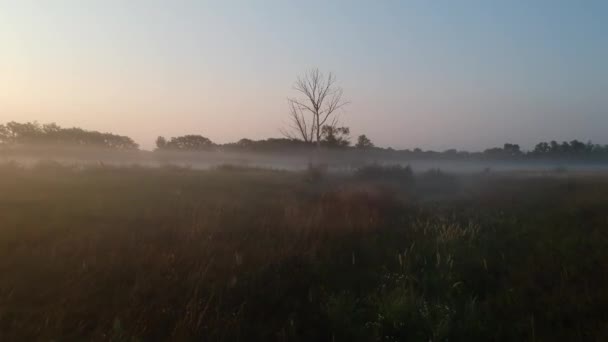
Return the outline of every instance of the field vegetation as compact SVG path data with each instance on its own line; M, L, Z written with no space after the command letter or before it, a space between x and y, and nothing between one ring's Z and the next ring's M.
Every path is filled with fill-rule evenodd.
M165 340L244 341L607 341L608 335L608 176L559 172L542 174L487 172L457 176L437 170L417 174L404 167L365 166L352 174L333 174L314 168L300 172L275 171L226 165L205 171L178 167L77 167L48 162L25 168L15 163L3 163L0 169L0 341L158 341Z

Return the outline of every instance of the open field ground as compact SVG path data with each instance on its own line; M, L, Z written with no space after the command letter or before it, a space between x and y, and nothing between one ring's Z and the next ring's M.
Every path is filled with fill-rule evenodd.
M48 163L25 169L13 164L0 165L0 341L158 341L162 340L247 341L607 341L608 335L608 176L567 174L484 173L454 176L437 171L411 175L402 170L361 172L354 175L328 175L321 172L273 171L227 167L204 171L181 168L99 167L80 169Z

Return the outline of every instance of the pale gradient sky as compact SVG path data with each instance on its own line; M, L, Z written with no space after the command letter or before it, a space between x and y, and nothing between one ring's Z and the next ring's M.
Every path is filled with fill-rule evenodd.
M34 120L130 135L145 148L151 148L157 135L169 137L189 133L202 134L217 142L229 142L244 137L257 139L281 135L278 129L288 121L286 97L294 95L292 88L296 76L312 66L335 73L351 103L342 118L355 134L365 133L378 145L402 148L444 149L449 147L477 150L513 141L527 148L539 140L589 139L608 144L608 1L370 1L269 1L39 0L0 0L0 122Z

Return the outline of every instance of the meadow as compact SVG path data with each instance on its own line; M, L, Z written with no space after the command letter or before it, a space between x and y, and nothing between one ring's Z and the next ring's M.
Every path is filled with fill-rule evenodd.
M485 172L454 175L435 170L413 174L405 168L366 167L353 174L326 174L323 170L281 171L225 166L205 171L168 166L158 168L91 166L83 168L49 162L26 168L13 163L0 165L0 341L545 341L608 341L608 176L597 174L574 174L563 170L545 173Z

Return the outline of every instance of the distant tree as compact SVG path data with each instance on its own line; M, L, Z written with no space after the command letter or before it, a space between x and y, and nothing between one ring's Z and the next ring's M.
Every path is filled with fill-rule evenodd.
M8 132L9 139L12 143L25 144L30 144L38 142L42 140L43 134L42 127L36 122L20 123L14 122L10 122L5 125Z
M328 147L346 147L350 145L350 136L349 138L350 130L348 127L336 127L328 125L322 126L322 144Z
M581 154L587 152L587 145L584 143L577 140L572 140L569 145L570 147L570 152L574 154Z
M7 127L3 124L1 125L0 126L0 145L8 145L10 142L10 138L9 133L10 133Z
M596 158L603 156L607 156L608 152L607 147L605 146L594 144L591 141L584 143L576 139L569 142L565 141L561 143L552 140L550 143L545 142L541 142L537 144L532 152L527 155L532 156L549 156L552 158L570 158L583 159Z
M134 149L138 149L138 145L129 137L94 131L89 131L78 128L63 128L53 123L49 124L41 125L36 122L22 123L10 122L0 127L0 139L3 144L15 144L28 145L32 144L61 145L88 146L93 146L105 148L127 150Z
M235 144L240 148L243 149L252 149L255 144L255 142L253 140L245 138L241 139Z
M61 127L54 123L48 123L50 124L46 124L42 125L42 132L47 136L56 136L54 137L60 136L65 130L61 128Z
M288 129L282 131L285 136L291 139L300 139L308 143L315 143L320 146L322 138L322 128L327 125L328 126L336 127L338 123L337 111L348 103L342 99L343 94L343 90L336 85L336 78L331 72L326 76L317 69L312 69L296 80L294 89L302 95L298 98L288 98L291 124Z
M586 151L589 153L593 153L597 152L597 151L598 146L601 150L601 146L599 145L594 145L592 141L588 141L586 144Z
M538 154L545 154L550 152L551 150L551 148L549 144L545 142L539 142L535 147L533 151L533 153Z
M174 137L164 143L164 147L159 149L175 150L182 151L208 151L213 149L215 145L211 140L203 136L199 135L183 135L185 136ZM157 140L157 147L158 145L158 138Z
M245 151L270 152L281 152L296 151L306 149L310 149L312 145L301 140L297 140L284 138L270 138L268 139L255 141L248 139L242 139L237 142L223 145L222 148L226 150Z
M496 148L492 148L484 150L483 154L489 157L493 157L494 158L499 157L503 157L504 155L504 149L499 147L494 147Z
M519 145L518 144L514 144L506 143L503 148L504 154L507 156L519 156L523 153L522 152Z
M561 151L560 145L555 141L551 141L550 144L550 152L556 154L560 153Z
M372 148L375 146L367 136L363 134L358 137L355 147L359 149L367 149Z
M115 134L104 133L103 136L104 146L114 149L125 150L131 150L138 149L138 144L135 143L130 137L113 135Z
M442 152L443 156L445 156L451 158L455 158L459 156L459 153L457 149L448 149Z
M166 149L167 144L167 140L162 136L158 136L156 140L156 145L157 149L161 150Z

